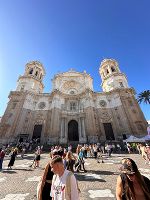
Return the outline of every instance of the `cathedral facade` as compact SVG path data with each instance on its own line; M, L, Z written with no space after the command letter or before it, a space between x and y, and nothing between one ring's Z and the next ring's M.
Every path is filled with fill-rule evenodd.
M143 114L135 98L135 93L133 88L129 88L127 79L124 73L121 72L117 61L113 59L104 59L100 65L99 71L102 81L102 86L103 92L97 92L93 91L93 80L89 74L85 71L81 73L73 70L67 72L56 74L52 80L53 87L51 93L43 93L44 86L42 82L45 72L43 65L37 61L33 61L26 64L24 75L19 77L16 91L11 91L9 95L9 101L5 112L1 120L0 127L0 139L2 143L14 142L19 139L40 139L41 143L54 144L66 144L71 142L84 143L93 143L108 140L112 140L119 141L131 134L138 137L142 136L146 134L147 123Z

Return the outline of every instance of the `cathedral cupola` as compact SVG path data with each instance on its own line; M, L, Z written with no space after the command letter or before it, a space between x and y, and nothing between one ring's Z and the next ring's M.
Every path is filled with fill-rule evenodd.
M29 91L37 93L42 93L43 91L44 86L42 82L44 75L45 75L45 71L43 65L38 61L30 61L32 62L27 63L25 67L25 71L24 75L19 77L18 81L18 85L16 90L19 91Z
M113 59L104 59L101 63L99 70L100 75L102 80L102 88L104 92L107 92L113 90L117 88L128 88L128 84L127 79L124 73L121 73L119 66L117 61Z

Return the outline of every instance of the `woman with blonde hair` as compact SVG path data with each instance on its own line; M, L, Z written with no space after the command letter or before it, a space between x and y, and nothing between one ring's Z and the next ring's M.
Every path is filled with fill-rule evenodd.
M150 200L150 180L146 177L140 174L140 173L135 162L130 158L124 158L122 161L122 165L120 168L121 172L121 176L120 174L117 179L116 194L116 199L119 200Z

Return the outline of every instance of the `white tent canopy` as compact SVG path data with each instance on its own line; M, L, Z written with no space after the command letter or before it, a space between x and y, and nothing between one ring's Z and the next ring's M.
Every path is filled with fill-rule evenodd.
M130 137L125 140L122 141L124 142L145 142L145 139L141 138L138 138L132 135L130 136L128 136Z
M150 135L147 135L141 138L142 139L145 141L146 141L150 140Z

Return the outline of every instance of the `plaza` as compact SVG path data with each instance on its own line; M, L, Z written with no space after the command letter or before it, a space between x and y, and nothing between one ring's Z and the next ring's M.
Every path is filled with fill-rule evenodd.
M141 173L149 178L150 178L150 170L149 165L146 165L144 161L141 156L142 155L136 154L112 154L111 158L104 154L104 163L99 163L93 158L87 158L85 161L85 167L88 173L74 173L78 181L80 190L81 190L80 196L80 200L92 200L90 199L98 200L103 199L107 200L115 199L115 194L116 180L119 173L119 168L122 158L126 157L130 157L135 160ZM24 159L23 159L18 155L12 170L8 170L7 167L10 158L7 156L5 157L3 165L3 170L0 174L0 200L37 200L36 193L36 189L41 176L43 172L45 166L49 159L49 153L42 153L41 158L40 167L35 169L29 167L32 163L34 158L34 154L25 154Z

